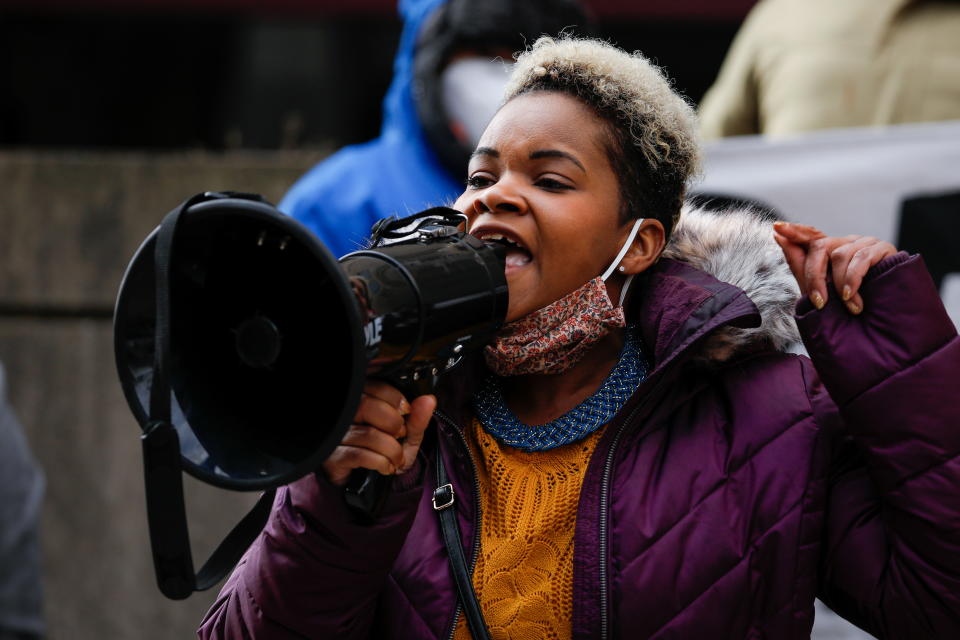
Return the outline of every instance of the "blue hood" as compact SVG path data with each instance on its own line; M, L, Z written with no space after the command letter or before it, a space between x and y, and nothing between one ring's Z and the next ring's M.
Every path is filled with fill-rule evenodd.
M418 37L428 17L447 0L400 0L399 11L405 23L394 65L394 77L383 103L383 123L380 136L367 143L345 147L313 168L294 185L280 203L279 208L310 228L337 257L362 247L374 222L390 215L405 216L432 206L450 204L463 190L463 176L451 176L427 142L426 135L418 119L413 93L414 77L414 56Z
M400 0L398 10L404 26L394 64L392 81L383 103L383 121L381 136L396 134L407 135L414 131L418 132L418 144L428 148L416 111L416 107L413 95L414 73L414 58L418 37L426 21L437 8L444 4L448 0Z

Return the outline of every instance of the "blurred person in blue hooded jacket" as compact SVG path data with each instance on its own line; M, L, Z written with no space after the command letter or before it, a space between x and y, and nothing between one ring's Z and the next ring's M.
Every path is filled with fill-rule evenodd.
M337 257L362 247L373 223L389 215L405 215L453 201L462 191L468 160L482 131L497 108L508 73L511 54L543 34L555 35L563 29L583 33L588 18L576 0L399 0L399 11L405 23L394 65L394 77L384 101L381 136L366 143L345 147L310 170L288 192L278 207L310 228Z

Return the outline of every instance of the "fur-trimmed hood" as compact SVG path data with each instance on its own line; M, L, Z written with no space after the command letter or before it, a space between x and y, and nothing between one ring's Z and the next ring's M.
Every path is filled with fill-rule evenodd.
M762 320L761 327L746 329L729 327L719 330L707 341L701 354L704 359L717 362L726 360L737 354L763 347L792 352L802 351L799 334L794 317L794 308L800 294L799 287L788 266L781 250L774 240L771 225L775 218L756 210L746 208L712 211L689 204L684 207L679 221L664 252L663 257L686 263L744 291L759 309Z

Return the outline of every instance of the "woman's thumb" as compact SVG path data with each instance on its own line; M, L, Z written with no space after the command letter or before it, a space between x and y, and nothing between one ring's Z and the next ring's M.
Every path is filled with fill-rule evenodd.
M411 404L411 410L406 419L406 423L407 431L404 443L405 448L410 447L418 449L424 437L424 433L429 423L437 404L436 396L431 395L425 395L415 398Z

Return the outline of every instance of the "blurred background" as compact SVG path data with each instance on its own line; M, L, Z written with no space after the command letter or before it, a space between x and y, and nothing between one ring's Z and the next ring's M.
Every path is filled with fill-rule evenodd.
M5 0L0 3L0 67L4 80L0 95L0 143L3 147L211 151L301 149L326 151L374 137L379 130L381 99L389 83L401 26L393 0ZM671 71L682 91L698 102L715 78L726 51L752 0L683 0L669 1L592 0L585 3L593 12L600 33L628 49L641 49Z
M20 424L32 459L45 475L45 498L36 503L39 474L25 503L38 505L45 638L190 638L217 590L174 603L163 598L155 586L147 536L138 427L123 400L113 360L111 312L123 270L138 245L166 212L194 192L230 189L261 193L275 203L306 170L340 147L376 137L402 25L393 0L0 0L0 360L5 370L0 387ZM894 241L903 236L903 201L960 193L958 126L906 125L887 134L850 128L841 130L779 140L738 129L739 138L711 143L701 192L709 198L751 200L776 208L786 217L821 224L829 233L870 225L874 234ZM668 71L680 91L699 104L716 79L733 40L755 2L751 0L584 0L596 23L595 33L629 50L639 49ZM219 491L188 479L187 490L196 561L206 556L253 500L252 496ZM960 219L951 203L948 217L925 217L913 235L923 244ZM816 639L864 637L825 614L819 618ZM956 280L955 251L935 248L942 256L942 281L945 298ZM830 185L810 205L811 177L820 175ZM0 511L5 525L31 514Z

